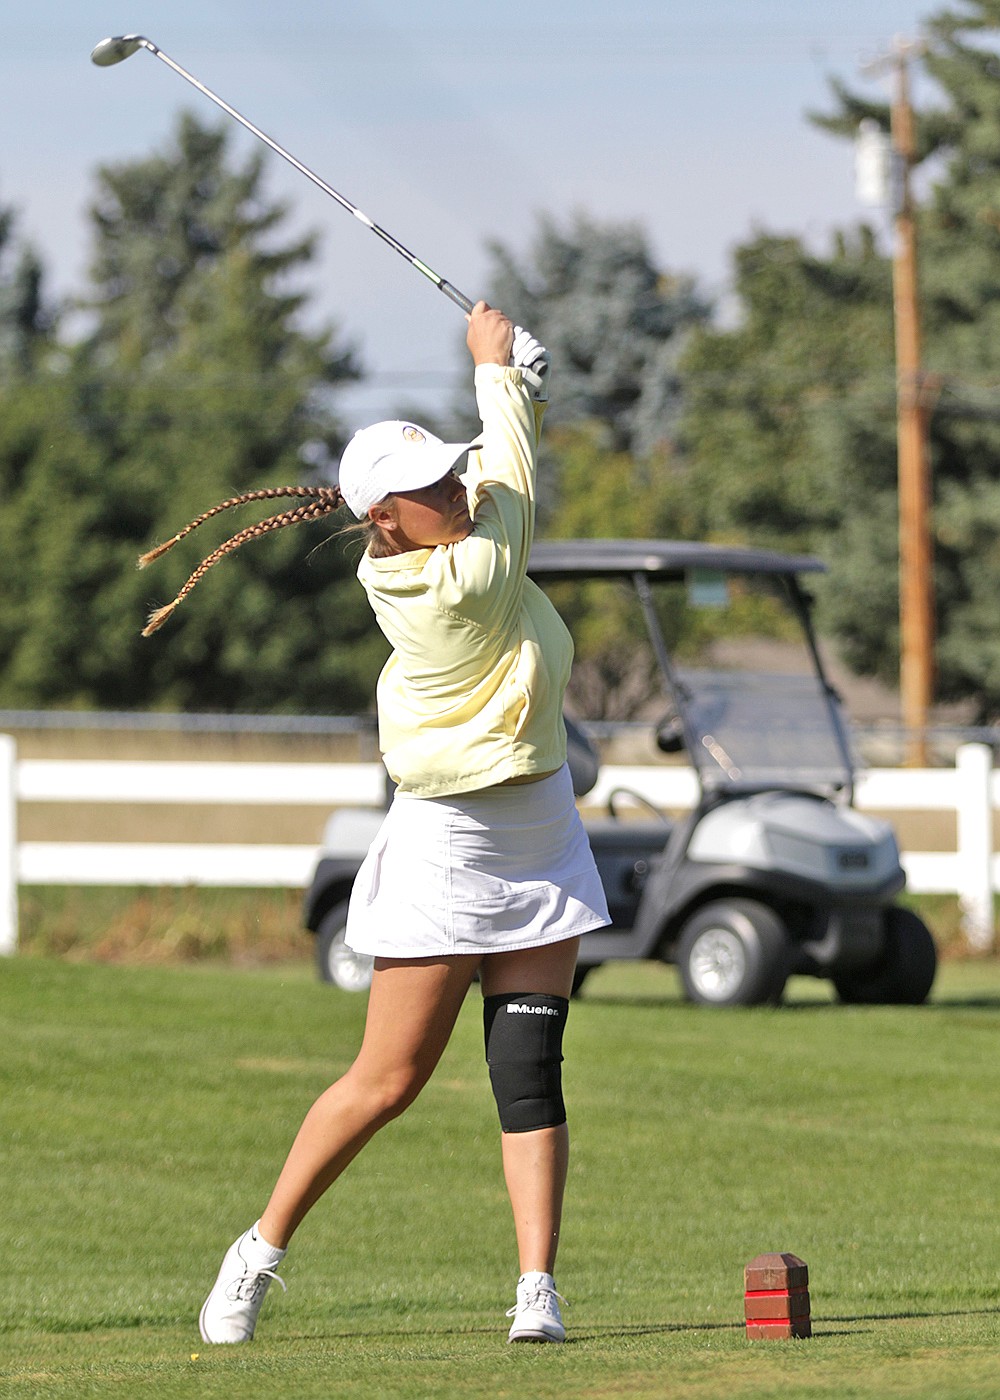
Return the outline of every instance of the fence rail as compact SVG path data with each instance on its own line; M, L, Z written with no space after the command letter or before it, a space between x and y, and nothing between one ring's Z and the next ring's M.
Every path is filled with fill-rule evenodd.
M62 841L17 841L17 809L21 803L314 805L331 810L347 806L379 807L384 799L385 772L378 763L197 762L105 760L18 760L14 740L0 734L0 953L12 953L17 947L17 890L19 884L141 884L305 887L317 858L316 846ZM859 776L855 803L861 811L949 811L956 815L957 850L902 852L909 888L915 893L955 893L959 896L965 933L972 947L988 950L994 945L993 893L1000 882L1000 857L993 854L993 812L1000 803L1000 788L989 745L970 743L958 747L955 768L928 770L873 769ZM604 805L616 788L634 791L655 807L670 810L688 809L697 797L696 779L689 769L660 766L606 766L586 803Z

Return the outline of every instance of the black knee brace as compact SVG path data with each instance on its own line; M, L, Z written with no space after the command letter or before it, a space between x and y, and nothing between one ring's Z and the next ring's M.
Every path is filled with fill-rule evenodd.
M569 1004L566 998L530 993L484 997L484 1025L487 1061L502 1128L504 1132L522 1132L560 1125L567 1120L561 1087L562 1040Z

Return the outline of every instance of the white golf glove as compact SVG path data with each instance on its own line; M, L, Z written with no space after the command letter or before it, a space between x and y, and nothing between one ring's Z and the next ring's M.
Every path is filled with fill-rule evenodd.
M548 401L549 389L550 360L548 351L529 332L515 325L510 361L511 365L521 369L524 382L531 399L537 402Z

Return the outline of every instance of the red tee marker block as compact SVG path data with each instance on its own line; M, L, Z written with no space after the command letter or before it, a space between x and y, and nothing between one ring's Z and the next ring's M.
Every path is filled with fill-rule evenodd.
M795 1255L787 1253L771 1253L758 1256L745 1267L745 1304L746 1334L749 1339L772 1338L807 1338L811 1336L810 1304L807 1265Z

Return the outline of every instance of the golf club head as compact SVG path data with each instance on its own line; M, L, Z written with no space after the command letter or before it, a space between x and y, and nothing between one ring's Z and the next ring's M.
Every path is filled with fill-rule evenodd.
M148 45L150 41L139 35L127 35L105 38L96 45L91 54L91 61L98 66L111 66L120 62L134 54L139 48Z

